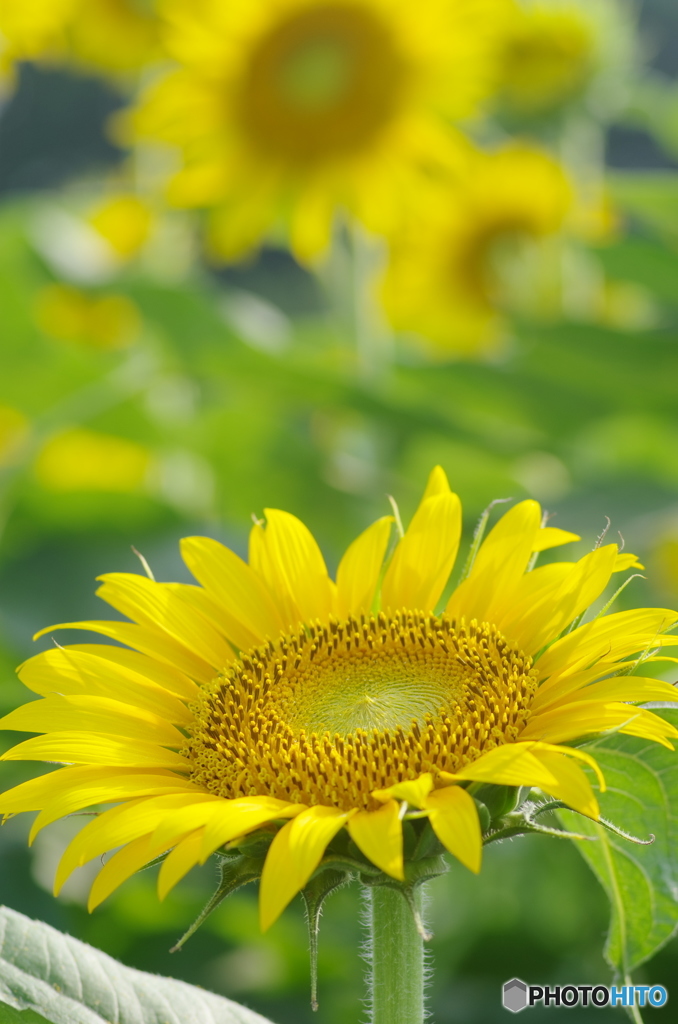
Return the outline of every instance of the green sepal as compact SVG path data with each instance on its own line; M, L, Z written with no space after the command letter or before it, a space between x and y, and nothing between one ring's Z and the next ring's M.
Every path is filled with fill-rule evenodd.
M244 855L219 858L220 881L216 890L199 915L190 927L170 950L171 953L179 951L190 937L194 934L207 918L221 903L226 898L242 886L260 878L263 868L263 858L248 857Z
M473 788L472 795L476 801L486 808L490 819L486 827L482 816L481 820L482 832L487 831L489 827L520 808L527 798L531 787L518 787L489 784L483 784L477 788Z
M317 989L318 975L318 943L320 918L323 904L327 896L350 881L352 875L347 871L341 871L329 868L315 873L301 892L305 907L309 938L311 982L311 1006L314 1012L318 1009Z
M433 829L428 818L424 818L418 822L419 830L416 845L412 853L411 859L415 861L439 856L445 852L445 848L438 838Z

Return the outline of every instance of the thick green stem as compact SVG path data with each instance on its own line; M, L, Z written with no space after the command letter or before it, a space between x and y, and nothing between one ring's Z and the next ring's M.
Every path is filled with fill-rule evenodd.
M424 1024L424 982L425 978L423 940L418 931L412 910L401 892L386 886L375 886L368 889L371 963L371 1013L370 1024ZM413 895L417 908L421 909L421 885Z

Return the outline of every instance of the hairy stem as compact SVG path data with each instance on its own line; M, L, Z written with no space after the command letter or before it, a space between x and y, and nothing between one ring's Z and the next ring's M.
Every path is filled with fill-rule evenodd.
M386 886L376 886L368 889L371 966L370 985L371 1009L370 1024L423 1024L425 1015L424 1004L425 969L423 943L411 908L401 892ZM421 885L413 894L417 909L421 912Z

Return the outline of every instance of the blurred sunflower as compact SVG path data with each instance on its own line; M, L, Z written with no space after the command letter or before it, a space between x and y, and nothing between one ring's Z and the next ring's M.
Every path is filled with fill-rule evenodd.
M77 0L0 0L0 75L10 76L15 62L23 60L32 60L59 49L63 39L63 27L73 12Z
M115 74L138 70L160 54L158 23L151 6L140 0L0 0L0 70L8 74L17 61L46 59L72 63L83 68Z
M504 271L521 257L520 249L560 230L572 201L571 187L560 165L542 151L520 145L512 145L493 154L473 153L464 175L444 195L430 195L410 229L395 236L382 287L382 296L387 316L396 329L416 335L431 345L432 354L467 356L490 354L501 345L503 324L500 309L505 296Z
M455 136L448 123L473 114L494 84L498 39L512 10L511 0L427 0L416 6L401 0L238 0L225 4L208 1L165 0L163 8L169 27L167 46L182 67L161 78L145 93L133 120L136 137L168 143L179 149L184 164L169 184L169 201L178 206L210 208L209 241L214 254L226 259L237 258L257 245L272 226L283 223L295 254L306 260L326 247L336 209L344 208L374 230L383 230L395 217L401 198L423 182L422 170L436 163L448 164L456 159Z
M469 782L538 787L587 816L598 817L598 804L582 764L601 774L589 753L563 744L612 729L671 746L677 730L649 711L627 703L675 697L670 684L629 674L636 654L676 642L665 634L678 613L658 608L619 612L580 623L585 610L606 588L612 573L638 563L611 543L579 559L532 569L535 553L578 539L574 534L543 525L538 503L524 500L504 515L484 540L465 580L444 600L461 535L461 507L441 468L435 468L411 524L387 559L392 517L380 518L349 546L333 583L314 539L302 522L286 512L270 509L251 532L249 565L211 538L184 539L181 552L199 585L161 584L141 575L104 575L98 595L131 620L71 623L59 628L90 629L126 646L83 644L49 650L28 660L19 670L23 682L41 697L1 719L0 728L41 733L4 753L4 759L60 762L67 767L22 784L0 796L3 814L39 809L30 840L49 822L87 807L115 803L83 828L66 849L56 875L57 892L75 867L119 847L92 884L91 909L136 871L166 853L158 878L161 898L196 864L264 826L269 842L261 883L261 921L267 929L316 870L327 847L346 832L367 859L396 880L404 877L402 818L409 808L427 818L442 844L474 872L480 868L482 834Z
M608 103L611 84L625 94L628 89L634 61L634 37L632 15L627 5L616 0L523 0L505 35L499 67L499 94L508 111L523 118L548 115L581 97L598 78L616 78L614 83L608 81L595 103L598 114Z

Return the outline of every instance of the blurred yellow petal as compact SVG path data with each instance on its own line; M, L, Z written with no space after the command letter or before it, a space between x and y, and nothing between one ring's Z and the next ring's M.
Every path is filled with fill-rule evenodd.
M347 820L349 815L333 808L322 806L314 806L304 811L282 828L277 834L268 852L261 880L260 893L260 914L262 931L266 931L274 923L291 900L306 884L320 862L328 844Z
M80 766L58 769L47 774L20 784L0 794L0 813L10 815L23 811L38 810L63 798L64 803L74 799L74 810L103 801L105 793L111 792L110 802L124 798L128 783L133 793L135 786L157 786L159 791L166 787L181 789L192 788L192 784L166 769L147 770L141 774L137 768L113 768L109 766ZM119 791L123 796L115 797ZM80 798L85 802L78 805ZM111 786L104 790L108 782Z
M340 562L337 573L337 615L341 620L361 611L370 612L376 593L393 521L393 516L385 516L375 522L350 545Z
M546 527L538 530L534 544L534 551L539 552L576 541L581 539L579 535L554 527Z
M29 421L23 413L12 407L0 404L0 468L12 465L20 456L21 451L29 436Z
M44 445L36 460L34 469L37 480L45 489L56 492L91 491L126 493L137 492L143 488L151 463L150 453L137 442L80 428L74 428L51 437Z
M474 799L461 786L449 786L431 793L426 802L426 807L429 812L429 820L437 836L446 849L475 874L480 871L482 854L482 836Z
M95 229L109 244L117 256L123 259L129 259L137 254L149 237L153 221L153 215L148 205L137 196L130 194L121 194L108 199L89 214L89 222Z
M637 556L631 553L618 553L613 570L613 572L618 572L625 571L631 568L636 568L641 570L645 568L643 564L639 561Z
M390 800L377 811L360 811L350 818L347 825L351 838L365 856L374 864L387 874L400 880L404 879L402 823L400 819L400 806L396 800Z

